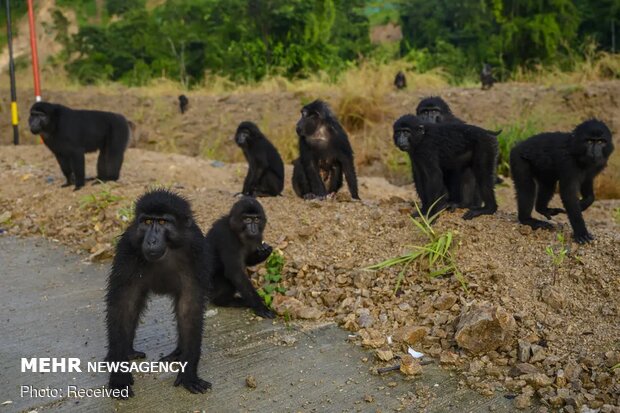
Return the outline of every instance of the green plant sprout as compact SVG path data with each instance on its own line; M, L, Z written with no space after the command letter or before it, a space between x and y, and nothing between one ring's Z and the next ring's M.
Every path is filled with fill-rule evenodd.
M393 293L396 294L400 287L407 271L411 264L419 260L428 260L429 277L433 278L449 274L453 274L460 283L463 289L467 292L467 286L463 274L459 269L452 251L455 245L454 238L454 232L450 230L444 233L438 233L432 228L431 224L443 210L431 216L422 214L417 203L415 205L419 218L410 217L416 228L428 239L427 243L421 246L411 245L412 251L406 254L393 258L384 261L365 268L367 270L375 271L397 265L402 265L402 268L398 275L397 281ZM433 209L431 205L429 211Z
M283 252L276 248L267 259L266 262L266 268L267 272L264 278L264 283L262 287L257 290L258 293L264 301L267 307L272 308L273 299L276 293L284 294L286 290L280 283L282 280L282 271L285 261Z
M111 190L107 185L103 185L101 191L81 197L80 202L80 209L91 209L97 212L104 210L109 206L114 203L122 199L120 196L114 195L112 194Z
M556 281L557 272L559 268L563 263L568 253L568 250L564 236L560 232L557 235L557 240L559 244L555 249L551 245L546 247L545 250L546 254L551 258L553 269L553 285L555 285Z

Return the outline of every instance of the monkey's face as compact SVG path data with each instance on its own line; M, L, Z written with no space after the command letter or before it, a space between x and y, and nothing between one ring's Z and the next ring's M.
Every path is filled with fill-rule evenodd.
M598 167L604 167L614 148L610 131L604 123L594 119L581 123L575 130L572 135L574 140L573 150L582 162Z
M433 106L431 107L425 107L420 109L418 115L423 121L431 123L439 123L442 115L442 113L438 107Z
M394 135L393 137L395 145L402 151L406 152L410 149L411 145L411 141L412 135L410 128L400 128L394 130Z
M263 216L259 214L243 214L242 219L243 227L243 231L245 235L249 238L256 238L261 237L265 225Z
M137 233L137 237L142 240L141 245L142 254L147 261L154 262L164 259L170 246L174 246L179 240L181 236L177 220L172 214L141 214L138 218Z
M303 137L307 138L313 136L317 132L319 128L323 123L319 113L315 111L310 111L306 109L301 110L301 117L296 126L296 131L299 137Z
M31 110L30 115L28 120L31 133L35 134L39 134L48 130L51 123L51 117L46 113L41 111L35 110Z
M235 141L237 145L242 146L247 145L250 141L252 135L248 129L239 129L236 134L235 137Z

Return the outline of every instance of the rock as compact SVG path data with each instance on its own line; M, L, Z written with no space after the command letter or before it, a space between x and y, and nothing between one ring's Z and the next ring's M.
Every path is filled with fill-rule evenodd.
M438 310L448 310L457 302L458 298L455 294L449 293L444 293L439 296L433 303L433 307Z
M274 310L280 315L290 317L294 319L298 318L305 319L318 319L323 316L323 312L322 312L316 308L310 307L293 297L276 295L273 300L272 305Z
M387 350L383 350L379 349L380 350L376 350L376 355L378 359L384 361L388 361L392 360L394 356L392 351L388 349Z
M440 358L440 363L443 365L455 365L458 363L459 359L458 355L455 353L451 352L447 351L449 352L445 352L441 353Z
M542 290L541 296L543 302L544 302L556 310L561 310L564 306L565 301L563 296L557 288L550 286L545 286Z
M516 325L514 317L500 306L495 306L486 302L479 304L475 304L461 312L455 336L456 341L459 346L475 354L491 351L496 349L509 342Z
M360 328L364 328L366 329L370 327L374 324L374 317L369 313L371 312L367 309L362 309L362 311L358 316L357 320L356 321Z
M294 344L297 342L297 338L291 335L285 335L287 336L283 336L281 339L282 344L289 345L289 346Z
M340 288L332 288L326 293L321 296L322 299L324 303L327 307L332 307L339 303L339 301L342 297L344 294L344 290Z
M532 345L531 346L531 350L532 356L530 359L530 363L534 363L539 362L544 360L547 356L545 349L542 346L534 344Z
M524 380L531 386L536 389L547 386L549 386L553 383L553 379L542 373L534 373L530 374L527 374L520 377Z
M369 329L363 329L358 332L362 338L362 345L366 347L375 348L379 348L385 345L386 341L385 337L377 330Z
M567 382L564 372L564 370L560 369L559 369L556 374L555 382L557 387L560 388L562 388L566 386Z
M516 408L520 410L522 410L526 409L530 407L532 403L532 397L534 393L532 388L530 387L525 387L522 393L514 399L514 403Z
M481 360L475 359L470 362L469 367L469 372L472 374L477 376L481 374L484 370L485 364Z
M528 341L519 339L521 340L518 340L518 359L520 362L524 362L524 363L529 361L531 354L531 345Z
M357 271L354 276L353 279L353 285L357 288L364 288L369 289L372 278L372 274L368 272L364 271Z
M422 367L418 360L407 354L402 357L401 360L400 370L403 374L408 375L416 375L421 373Z
M530 374L541 373L541 370L535 366L531 364L527 363L517 363L511 370L511 375L514 376L520 376L526 374Z
M374 400L373 396L369 395L370 394L365 394L364 397L364 401L368 403L372 403Z
M255 377L251 375L250 375L246 377L246 386L253 389L257 387L257 383Z
M415 344L423 340L427 335L429 331L427 327L417 326L404 326L397 330L394 335L393 339L398 342L402 342L411 345Z

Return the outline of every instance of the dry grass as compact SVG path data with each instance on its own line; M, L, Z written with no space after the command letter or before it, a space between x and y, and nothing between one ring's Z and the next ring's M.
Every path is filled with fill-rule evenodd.
M576 59L575 69L569 72L563 71L557 67L544 67L540 66L532 70L519 69L513 76L513 80L520 82L539 83L547 85L570 84L578 84L586 82L597 81L611 79L620 79L620 54L612 54L602 51L596 51L596 45L592 43L586 46L583 55Z

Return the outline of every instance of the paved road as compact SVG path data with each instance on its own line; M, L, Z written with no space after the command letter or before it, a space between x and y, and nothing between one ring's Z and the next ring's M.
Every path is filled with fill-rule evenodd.
M107 266L85 263L84 257L69 253L62 246L40 239L22 239L0 236L0 404L0 412L26 411L161 412L184 411L233 412L374 412L380 411L443 412L513 412L512 402L501 395L485 398L467 389L457 389L457 377L433 365L425 366L423 376L407 381L398 372L380 376L371 374L372 354L348 342L346 333L334 325L286 324L282 321L256 320L246 310L217 308L217 314L207 313L199 375L213 383L213 390L204 395L193 395L172 385L175 374L136 374L135 397L125 402L104 398L78 398L66 396L67 386L72 385L85 389L98 388L106 384L107 375L102 373L22 373L20 367L21 357L79 357L83 366L89 361L101 361L105 354L105 337L103 317L103 300ZM170 302L167 298L156 298L151 302L137 333L136 348L146 351L149 360L156 360L173 349L176 337ZM58 388L63 394L56 397L20 397L21 386L40 388ZM245 378L253 374L258 384L254 390L246 386Z

